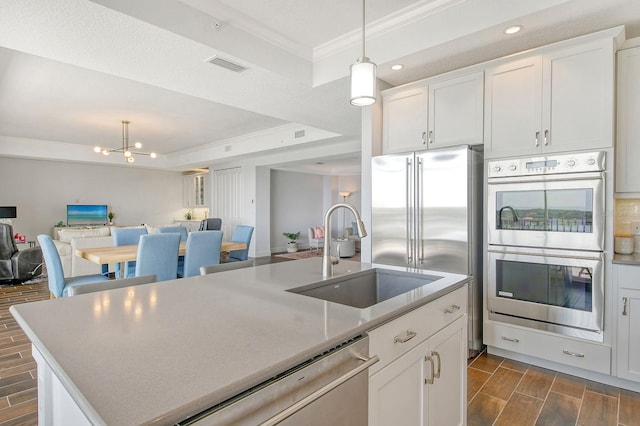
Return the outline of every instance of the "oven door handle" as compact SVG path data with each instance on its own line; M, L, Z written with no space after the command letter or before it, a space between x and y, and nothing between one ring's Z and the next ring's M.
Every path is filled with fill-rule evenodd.
M487 178L488 186L511 183L532 183L572 181L595 180L593 179L604 180L605 174L604 172L586 172L582 173L573 173L550 175L522 176L501 177Z
M571 250L569 254L558 253L558 251L554 251L553 253L546 253L543 251L529 251L523 250L519 251L515 250L510 250L507 248L493 246L489 246L487 251L492 253L516 255L523 255L539 257L544 257L563 258L570 259L591 260L604 261L604 253L598 252L594 252L592 256L582 255L577 255L575 251Z

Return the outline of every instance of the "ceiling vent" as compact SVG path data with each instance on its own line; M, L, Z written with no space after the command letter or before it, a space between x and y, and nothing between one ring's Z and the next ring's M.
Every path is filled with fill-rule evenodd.
M305 136L305 130L299 130L294 132L294 138L300 138Z
M229 70L238 73L247 70L247 68L243 66L225 59L221 58L217 55L205 60L212 64Z

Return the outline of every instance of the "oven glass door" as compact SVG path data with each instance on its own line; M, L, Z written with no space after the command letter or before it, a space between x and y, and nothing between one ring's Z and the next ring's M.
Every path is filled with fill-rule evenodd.
M491 312L570 327L599 332L603 325L603 261L592 253L566 252L576 257L571 258L544 250L537 252L512 251L502 248L489 249L489 268L488 307Z
M603 224L604 203L603 180L602 174L591 174L585 179L566 175L559 177L541 176L534 179L527 177L494 179L489 184L489 206L488 210L489 244L535 247L602 251L604 241Z

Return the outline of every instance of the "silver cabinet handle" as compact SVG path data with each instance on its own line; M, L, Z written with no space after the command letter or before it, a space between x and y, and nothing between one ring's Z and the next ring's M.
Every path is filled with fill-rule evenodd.
M394 337L394 343L405 343L417 336L417 333L409 329L405 331L403 335L398 335Z
M433 131L429 131L429 135L428 139L430 145L431 144L433 143Z
M539 147L539 141L540 131L536 131L535 134L535 147Z
M580 358L584 358L585 356L584 354L580 353L573 352L565 349L563 349L563 353L567 355L568 355Z
M432 351L432 356L436 358L437 360L437 369L434 375L435 378L440 378L441 368L441 359L439 353L437 352Z
M423 131L422 134L422 144L425 144L426 142L426 132Z
M628 299L627 297L623 297L623 309L622 314L623 316L627 316L628 314L627 309L628 303Z
M544 134L544 145L547 146L548 146L549 129L545 129Z
M378 355L362 360L366 361L361 365L329 383L272 417L261 424L261 426L271 426L276 425L319 398L367 369L379 361Z
M431 373L430 377L425 378L425 384L433 384L434 382L434 370L435 370L434 366L434 362L432 357L428 356L425 357L425 362L429 362L431 365Z
M448 314L454 313L455 312L461 309L462 308L458 305L454 305L456 304L452 305L451 305L445 309L445 313Z
M519 339L515 338L511 338L503 336L501 336L502 340L503 340L515 343L519 343Z

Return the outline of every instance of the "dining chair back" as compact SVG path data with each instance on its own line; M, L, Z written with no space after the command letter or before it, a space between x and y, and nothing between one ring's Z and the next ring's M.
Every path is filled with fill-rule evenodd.
M206 230L221 230L222 224L222 219L220 218L208 218L201 221L199 230L201 231Z
M232 235L231 242L237 242L246 244L246 249L230 251L227 260L229 262L244 261L248 259L248 255L249 247L254 227L246 225L237 225L234 230Z
M177 278L178 257L180 241L180 235L176 233L168 233L164 234L156 234L142 235L138 246L137 257L135 272L136 277L147 275L156 275L157 281L163 281Z
M179 270L178 274L184 277L189 277L199 275L200 267L207 265L220 264L221 248L223 235L223 231L197 231L189 233L186 245L184 261L184 267L182 271Z
M133 245L139 244L140 237L147 234L146 228L142 227L140 228L117 228L112 230L113 242L114 240L114 246ZM123 274L121 274L120 267L120 263L117 263L115 269L116 276L126 278L135 276L135 269L136 261L129 261L125 263L125 270Z
M90 285L75 286L68 288L68 296L76 296L82 294L128 287L156 282L156 278L155 275L144 275L146 276L135 277L124 279L111 280Z
M180 234L181 243L182 242L186 241L188 236L188 229L185 227L180 226L176 226L174 227L161 227L157 228L157 233L176 233Z
M200 275L205 275L213 273L222 272L232 270L245 268L254 266L254 260L247 260L245 261L240 261L228 263L215 264L203 266L200 267Z
M86 285L107 281L108 277L101 274L72 277L65 278L60 257L51 237L45 234L37 235L37 239L41 248L46 266L47 272L48 286L51 294L51 298L63 297L68 295L68 291L70 287Z

